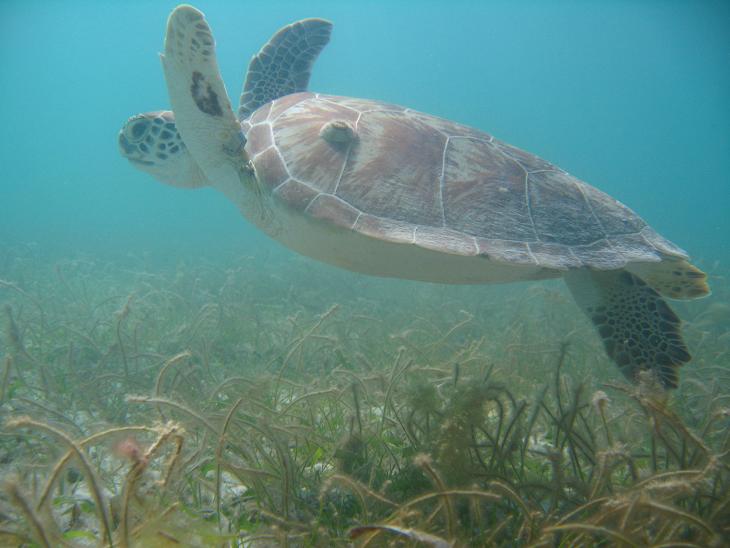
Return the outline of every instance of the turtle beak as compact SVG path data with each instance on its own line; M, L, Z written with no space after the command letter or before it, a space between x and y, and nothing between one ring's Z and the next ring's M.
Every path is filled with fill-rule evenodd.
M139 159L139 152L138 147L128 141L123 130L119 132L118 139L118 144L121 155L134 164L141 166L153 166L155 162Z
M118 144L120 152L125 157L129 158L132 153L136 150L136 147L130 143L125 135L123 130L120 130L118 137Z

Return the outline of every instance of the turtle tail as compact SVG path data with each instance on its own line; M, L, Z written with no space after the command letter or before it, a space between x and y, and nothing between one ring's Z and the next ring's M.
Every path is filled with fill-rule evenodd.
M626 377L636 383L640 371L651 370L665 388L676 388L678 384L678 368L692 358L681 336L681 321L657 291L637 276L625 270L603 271L592 271L585 268L569 271L565 276L567 285L579 306L592 321L603 342L607 354L618 366Z

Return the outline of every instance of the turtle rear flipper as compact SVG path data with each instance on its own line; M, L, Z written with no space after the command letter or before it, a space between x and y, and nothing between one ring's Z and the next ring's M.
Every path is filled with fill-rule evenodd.
M635 263L627 265L626 269L638 276L663 296L673 299L687 300L699 298L709 295L710 291L707 281L707 274L683 259L671 258L664 258L660 263Z
M666 388L676 388L678 381L677 368L692 359L680 334L680 320L658 293L637 276L625 270L601 271L579 269L568 272L565 276L566 283L581 309L592 321L604 344L607 354L619 367L624 375L634 382L641 370L652 370Z

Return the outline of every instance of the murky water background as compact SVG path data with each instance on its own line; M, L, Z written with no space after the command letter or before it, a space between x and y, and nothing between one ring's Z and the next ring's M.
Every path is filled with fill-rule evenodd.
M720 544L728 539L728 394L730 390L730 71L730 7L724 2L199 2L216 35L220 67L235 105L249 59L279 27L304 17L324 17L334 22L334 37L314 66L311 90L394 102L479 128L555 163L627 204L662 234L687 250L710 278L712 297L674 304L695 360L682 369L683 386L668 399L645 386L635 393L607 358L598 339L560 281L500 286L454 287L364 277L295 255L262 235L212 188L188 191L162 185L130 166L117 152L117 131L129 115L169 107L159 59L166 19L174 2L63 2L5 1L0 21L0 301L3 306L0 357L1 476L0 517L7 545L97 539L150 546L164 535L204 546L256 534L272 544L328 545L377 533L425 542L530 543L601 538L611 542ZM81 460L55 468L69 444L49 427L66 433L87 454L99 497ZM377 523L393 526L390 531L351 529ZM577 521L599 529L569 529Z

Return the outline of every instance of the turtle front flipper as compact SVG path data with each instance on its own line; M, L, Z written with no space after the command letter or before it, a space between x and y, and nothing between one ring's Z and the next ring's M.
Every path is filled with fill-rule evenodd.
M333 24L326 20L313 18L299 21L282 28L272 37L252 59L249 65L246 79L239 102L239 119L243 120L261 106L280 97L307 90L313 64L329 41Z
M214 40L210 29L202 13L189 5L176 7L168 19L162 62L176 124L185 144L195 160L212 184L229 184L242 178L249 170L249 161L244 149L245 139L232 108L217 65Z
M607 353L628 379L635 381L640 370L652 370L666 388L676 388L678 381L678 367L690 360L690 355L680 333L680 320L658 293L637 276L625 270L597 271L579 269L566 272L565 280L578 305L591 320L602 339Z

